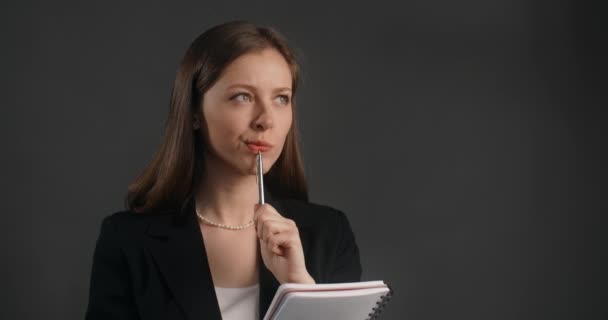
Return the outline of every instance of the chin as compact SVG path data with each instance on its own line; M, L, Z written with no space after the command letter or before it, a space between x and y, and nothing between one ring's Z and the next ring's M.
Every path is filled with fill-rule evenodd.
M253 161L246 165L246 170L248 175L256 175L257 173L257 157L253 157ZM263 172L264 170L263 175L264 174L268 173L276 161L276 159L269 159L265 157L264 156L263 167L264 165Z

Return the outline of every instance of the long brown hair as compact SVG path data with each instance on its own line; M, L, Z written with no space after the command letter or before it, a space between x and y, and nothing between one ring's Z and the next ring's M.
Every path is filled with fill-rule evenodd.
M258 26L250 22L238 20L225 23L210 28L195 39L186 52L178 68L171 96L169 112L161 145L152 160L139 176L129 185L125 203L129 209L139 212L145 212L153 210L170 210L183 207L186 201L191 198L205 168L203 159L205 144L193 127L194 115L197 114L204 94L218 79L224 69L233 61L243 54L272 47L282 54L289 66L292 76L292 108L295 108L295 100L300 71L295 52L290 49L284 37L273 28ZM297 135L296 109L292 113L292 125L289 131L281 154L274 165L264 177L265 186L269 192L276 196L292 198L308 201L308 193ZM200 122L205 123L203 117Z

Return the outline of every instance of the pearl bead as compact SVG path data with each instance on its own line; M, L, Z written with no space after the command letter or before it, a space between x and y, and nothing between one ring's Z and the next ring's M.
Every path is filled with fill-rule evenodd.
M243 229L252 225L253 225L254 221L250 220L247 224L235 226L232 226L218 223L211 221L204 217L197 211L196 212L197 216L204 222L211 225L222 228L233 230L238 230Z

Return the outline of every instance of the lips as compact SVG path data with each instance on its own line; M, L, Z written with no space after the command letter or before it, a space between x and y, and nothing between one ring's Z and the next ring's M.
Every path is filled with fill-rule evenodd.
M273 145L263 140L250 140L252 141L247 141L245 142L250 150L255 153L261 152L265 152L271 149Z

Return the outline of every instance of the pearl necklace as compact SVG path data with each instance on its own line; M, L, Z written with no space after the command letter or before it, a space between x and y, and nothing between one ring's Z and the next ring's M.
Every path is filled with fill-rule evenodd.
M243 225L238 225L234 226L222 224L211 221L204 217L196 210L196 213L199 218L204 222L211 225L222 228L233 230L238 230L246 228L252 225L253 225L254 221L252 220L251 220L247 223Z

